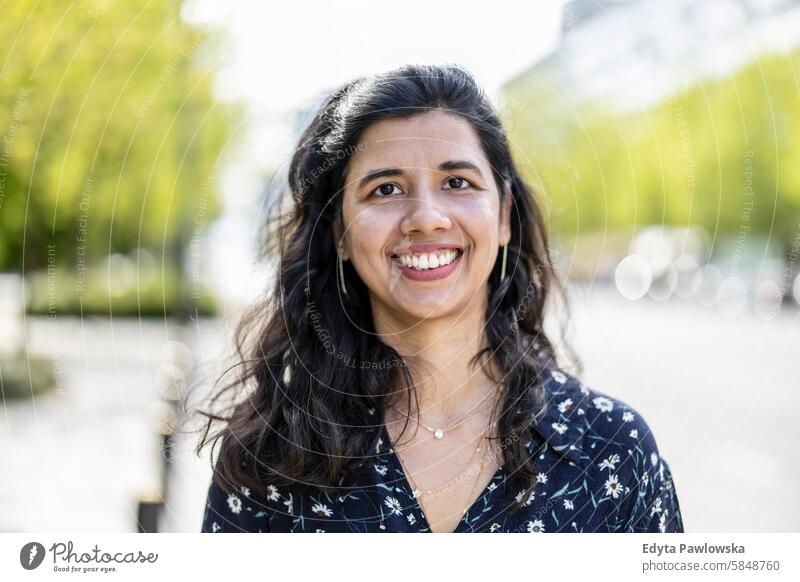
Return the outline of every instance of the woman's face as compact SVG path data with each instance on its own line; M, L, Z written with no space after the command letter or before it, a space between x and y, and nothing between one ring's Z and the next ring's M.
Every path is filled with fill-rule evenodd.
M487 292L486 283L498 254L499 246L510 241L510 193L506 198L502 213L496 183L476 132L468 122L453 114L435 110L403 119L377 121L364 132L346 173L343 197L344 239L342 243L343 260L349 260L370 291L373 309L388 309L404 319L437 318L460 312L470 304L482 306Z

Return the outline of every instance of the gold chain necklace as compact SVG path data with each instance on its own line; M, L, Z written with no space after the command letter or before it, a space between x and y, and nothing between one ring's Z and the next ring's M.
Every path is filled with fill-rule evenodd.
M417 499L424 515L428 513L424 507L422 502L422 498L438 491L450 485L453 481L461 476L470 467L475 463L470 462L466 468L461 470L456 476L443 485L434 489L426 490L421 490L418 486L413 476L407 469L399 455L397 457L401 464L413 488L412 496ZM481 476L484 470L486 461L492 454L486 454L481 457L475 480L471 489L467 497L467 501L461 512L462 519L473 502L472 497L477 489ZM482 448L482 444L476 448L476 452ZM475 454L471 457L474 458Z
M402 462L402 460L399 455L397 455L401 462L410 481L412 481L413 489L412 494L415 498L429 495L446 488L454 481L460 478L462 474L471 468L474 463L474 460L485 444L485 438L482 436L480 440L480 444L476 447L464 467L452 478L443 484L435 488L425 490L418 487L410 472ZM395 449L398 452L404 449Z

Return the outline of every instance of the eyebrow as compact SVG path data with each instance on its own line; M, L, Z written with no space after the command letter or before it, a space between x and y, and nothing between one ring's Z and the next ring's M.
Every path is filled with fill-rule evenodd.
M383 168L368 172L359 182L358 189L362 188L372 181L379 178L390 176L396 176L401 175L405 172L399 168ZM483 178L483 176L477 165L467 160L449 160L439 164L438 169L442 171L463 170L469 170L473 171Z

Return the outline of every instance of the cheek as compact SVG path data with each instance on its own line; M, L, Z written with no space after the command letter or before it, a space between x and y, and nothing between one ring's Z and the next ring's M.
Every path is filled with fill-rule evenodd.
M481 247L491 246L491 242L497 238L497 226L499 219L497 215L498 207L485 197L476 197L460 201L457 212L453 215L458 221L468 237L472 239L474 244Z
M387 242L391 239L393 229L397 228L397 222L390 211L382 211L378 208L367 208L355 215L349 229L349 240L358 262L379 260L383 258Z

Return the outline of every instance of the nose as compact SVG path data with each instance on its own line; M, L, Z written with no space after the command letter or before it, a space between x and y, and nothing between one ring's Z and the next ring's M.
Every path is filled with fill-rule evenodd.
M452 222L437 196L437 193L425 188L417 190L414 196L408 198L408 210L401 224L401 231L405 236L413 233L426 234L451 228Z

